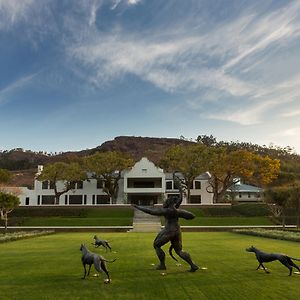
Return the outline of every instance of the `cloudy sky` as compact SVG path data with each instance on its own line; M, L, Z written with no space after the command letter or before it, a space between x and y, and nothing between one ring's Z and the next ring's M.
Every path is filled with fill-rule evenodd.
M250 142L265 145L291 146L300 154L300 1L241 0L77 0L0 0L0 150L21 147L25 149L55 151L78 150L94 147L118 135L143 136L196 138L199 134L214 135L218 140Z

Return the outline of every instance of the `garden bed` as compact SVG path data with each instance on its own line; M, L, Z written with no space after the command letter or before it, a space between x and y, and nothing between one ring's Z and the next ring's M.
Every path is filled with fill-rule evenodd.
M274 230L256 229L237 229L232 231L236 233L249 235L263 237L275 239L291 241L298 242L300 242L300 232L287 231L283 230Z
M44 230L40 231L29 231L11 232L4 234L5 233L0 233L0 243L2 243L19 240L21 239L25 239L34 237L47 235L55 233L55 231L51 230Z

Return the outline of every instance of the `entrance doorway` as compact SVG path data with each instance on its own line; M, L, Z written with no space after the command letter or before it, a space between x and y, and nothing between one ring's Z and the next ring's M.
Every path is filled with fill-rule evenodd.
M158 203L158 195L128 195L128 199L131 204L141 205L144 206L153 206L153 205Z

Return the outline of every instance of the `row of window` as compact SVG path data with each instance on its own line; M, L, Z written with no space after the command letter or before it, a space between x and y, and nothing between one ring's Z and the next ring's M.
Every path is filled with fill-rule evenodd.
M65 195L64 202L65 205L86 205L87 203L87 195ZM55 196L53 195L39 195L37 199L37 205L54 205L55 203ZM108 196L106 195L92 195L92 205L101 204L110 204L110 200ZM27 197L25 201L25 205L29 205L29 197Z
M141 188L147 188L162 187L151 181L136 181L132 182L128 181L128 187ZM178 190L179 188L177 183L172 180L168 180L167 182L166 180L166 189L169 190ZM55 186L54 182L50 181L43 181L42 184L42 189L54 189ZM71 189L83 189L83 181L79 181L75 182L71 182ZM201 189L201 181L195 180L193 183L193 189ZM97 189L101 189L105 186L105 182L102 180L97 180Z
M172 180L168 180L170 181L166 181L166 190L178 190L179 188L178 184ZM199 189L197 190L201 189L201 181L197 180L196 179L193 183L193 184L192 188L195 189Z
M54 189L55 187L55 183L52 181L42 181L42 189ZM71 185L71 189L83 189L83 181L78 181L76 182L71 182L70 187ZM97 180L97 189L103 189L104 185L105 187L105 182L102 180Z

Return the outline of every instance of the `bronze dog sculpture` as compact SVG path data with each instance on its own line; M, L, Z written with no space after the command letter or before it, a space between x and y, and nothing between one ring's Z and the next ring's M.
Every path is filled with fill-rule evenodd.
M96 271L100 272L104 271L107 276L108 283L110 281L110 277L105 262L113 262L117 259L111 260L113 261L107 260L101 256L92 252L90 252L84 244L81 244L80 250L82 254L81 260L84 268L84 275L82 279L85 279L86 275L89 276L91 267L93 264L96 270ZM88 264L89 268L87 273L86 266Z
M297 269L300 273L300 268L291 260L295 260L300 261L300 259L290 257L284 254L272 253L267 253L259 250L253 246L250 247L245 250L249 252L254 252L259 263L258 267L255 269L258 270L261 266L267 274L268 272L263 264L263 263L275 261L277 260L289 269L289 276L293 275L292 274L293 267Z
M108 248L109 248L111 252L111 248L108 242L109 241L103 240L98 238L96 234L94 237L95 243L93 243L91 244L95 246L95 248L99 248L97 247L102 246L106 249L106 253Z

